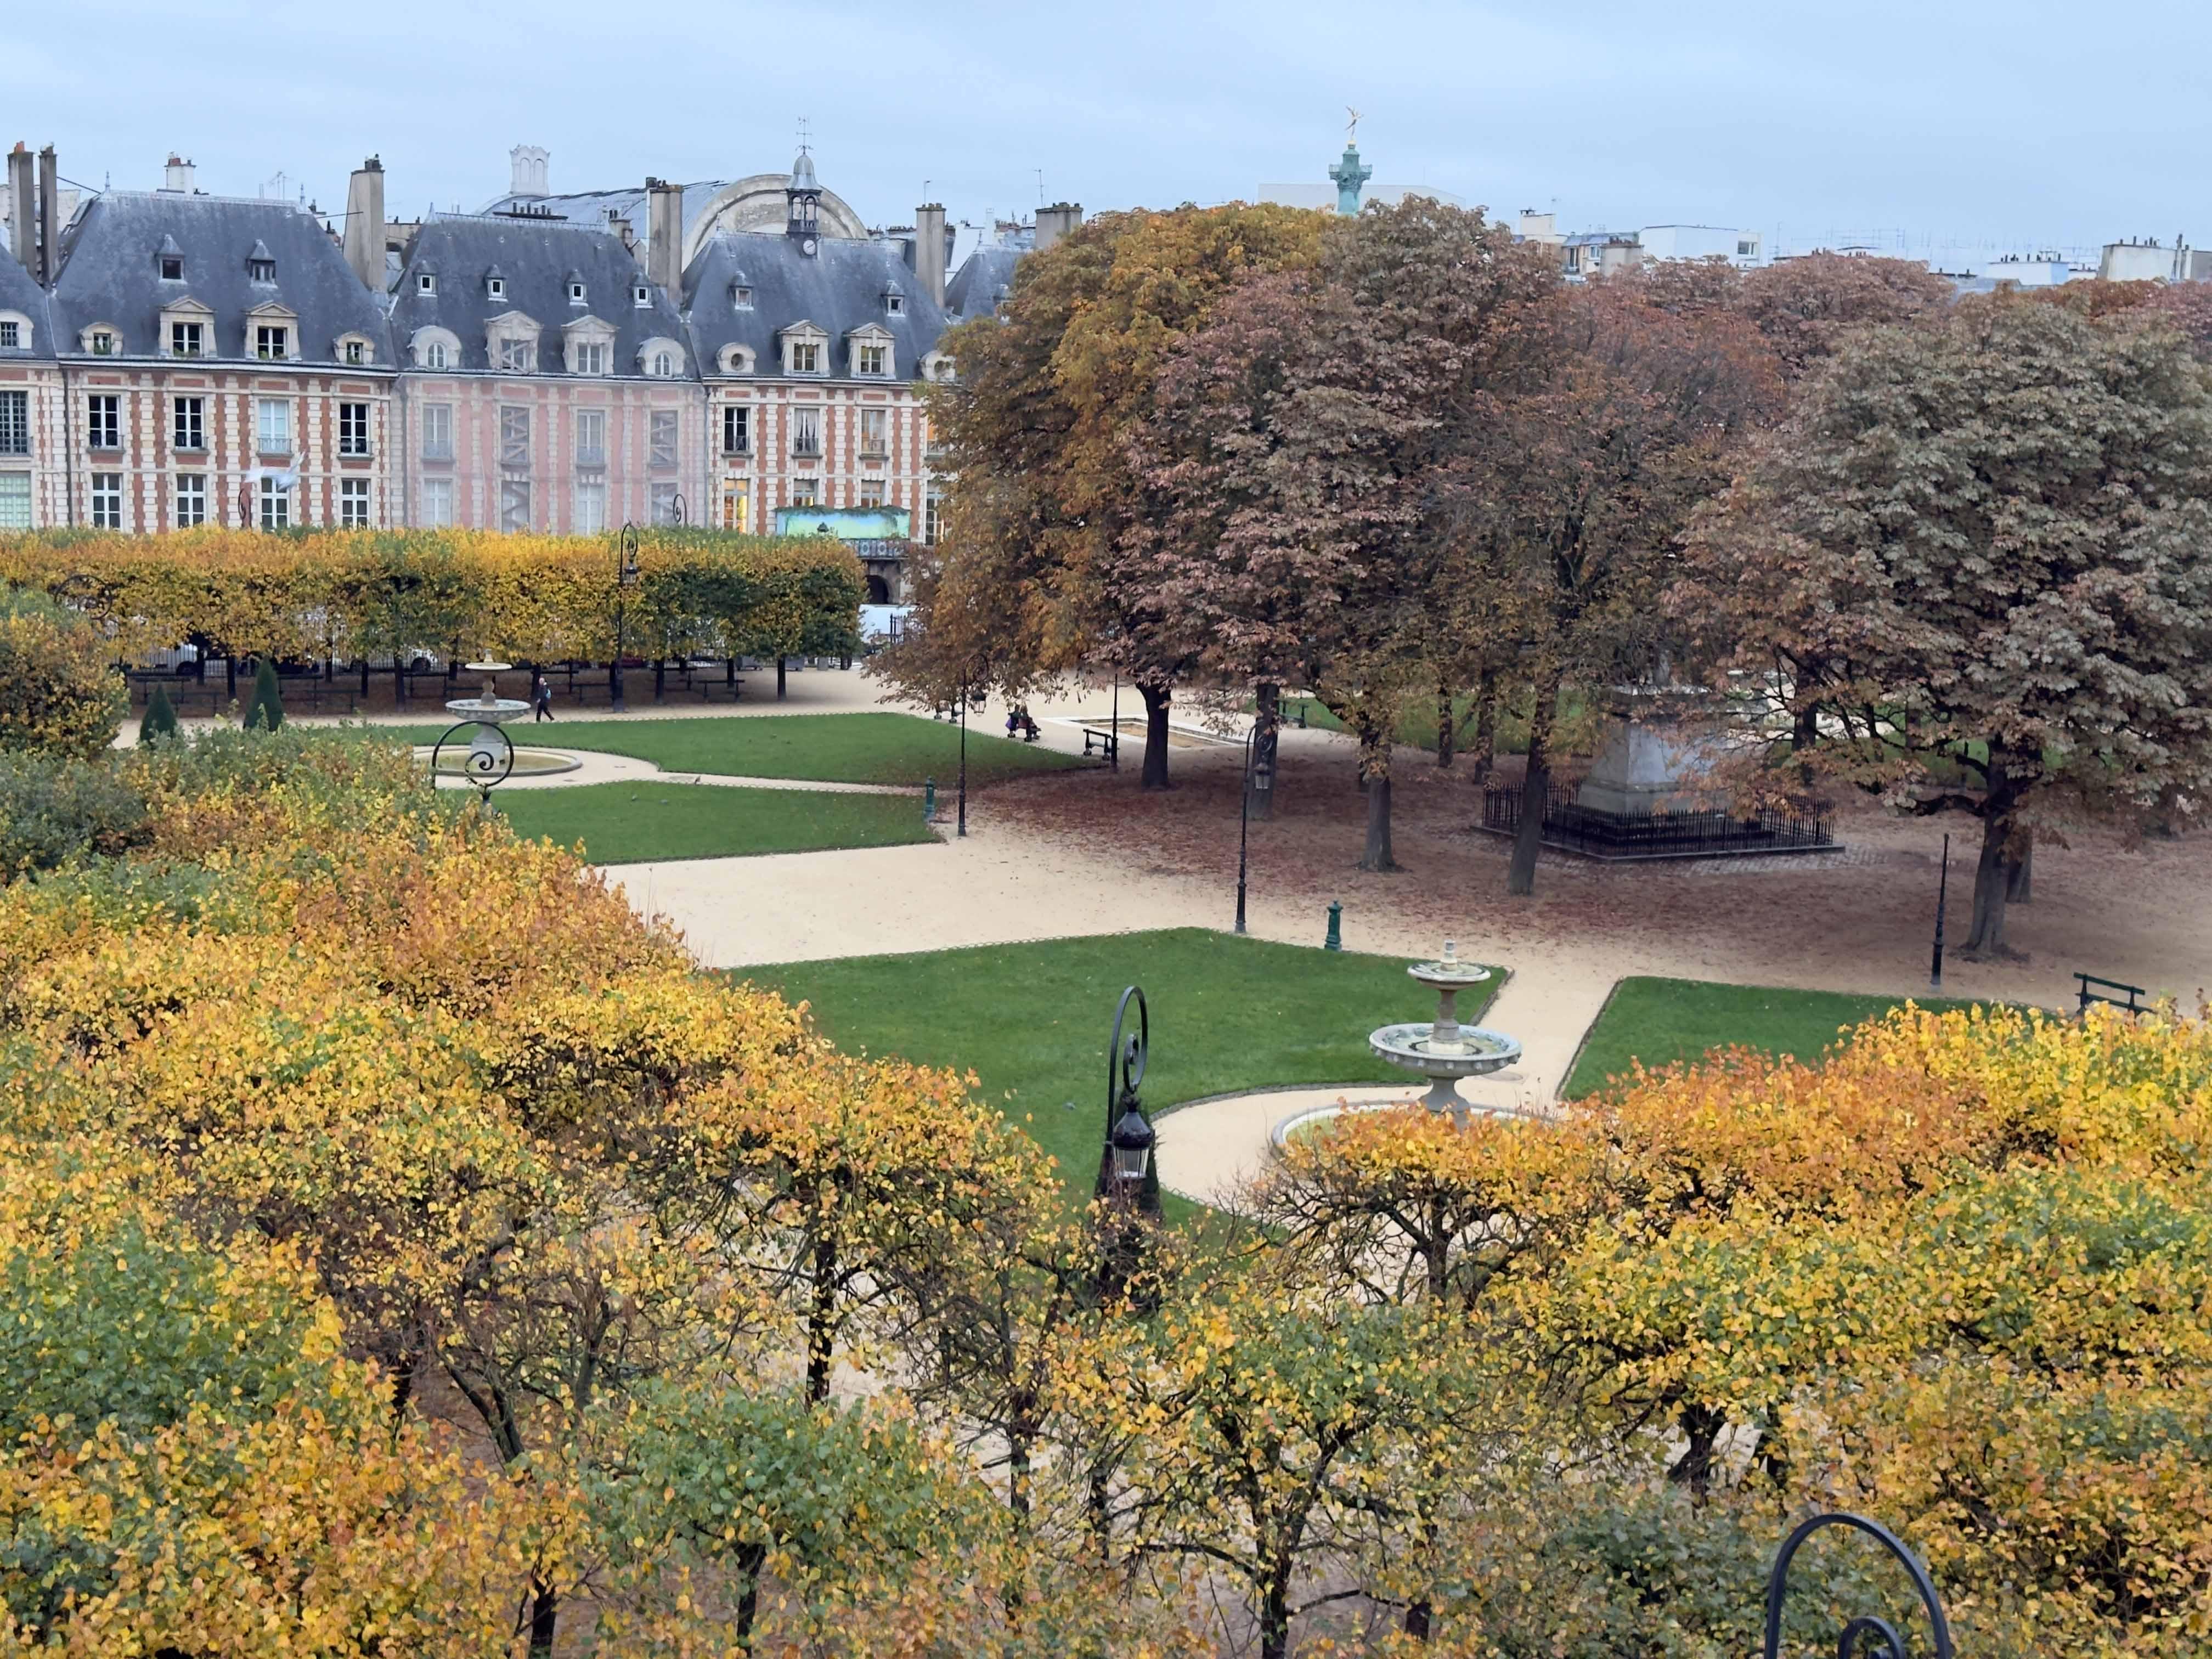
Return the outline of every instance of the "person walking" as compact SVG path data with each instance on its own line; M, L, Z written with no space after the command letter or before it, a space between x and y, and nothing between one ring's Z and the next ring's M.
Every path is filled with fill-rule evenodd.
M550 683L540 670L534 674L532 696L534 710L533 723L555 720L550 708L551 692Z

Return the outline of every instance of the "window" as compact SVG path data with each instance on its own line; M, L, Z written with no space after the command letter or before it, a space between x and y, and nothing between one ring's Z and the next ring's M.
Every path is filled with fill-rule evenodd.
M804 406L794 408L791 413L791 450L793 456L808 457L819 456L821 453L820 428L821 411L817 407Z
M174 525L179 529L192 528L205 524L207 516L207 479L203 474L179 474L175 479Z
M204 325L198 322L173 321L170 326L170 348L173 357L197 358L204 355Z
M882 343L862 343L856 349L855 374L868 376L883 376L888 374L889 347Z
M15 319L0 319L0 349L16 349L21 347L21 325Z
M725 405L722 410L722 450L725 454L740 455L749 453L750 449L750 410L748 405Z
M820 372L820 345L818 342L808 341L798 341L791 343L791 372L794 374L815 374Z
M347 528L367 528L370 520L370 496L369 480L363 478L346 478L339 480L339 525Z
M722 528L745 533L750 528L750 483L744 480L726 480L723 486L722 502Z
M262 399L258 403L257 419L258 453L264 455L283 456L291 454L291 404L284 399Z
M100 471L91 475L91 512L93 528L118 530L122 528L122 474Z
M162 281L182 281L184 275L184 263L180 255L163 255L160 259L160 276Z
M259 484L258 526L264 531L276 531L289 528L291 523L292 491L289 483L271 476L263 476Z
M451 460L453 457L453 406L447 403L425 404L422 409L422 455L425 460Z
M752 289L743 283L733 283L730 289L732 309L750 309L752 305Z
M418 293L426 295L434 295L437 290L435 273L428 271L420 271L417 276L417 284Z
M678 456L679 413L674 410L653 410L649 417L649 465L655 467L671 467L677 465Z
M571 306L581 306L586 303L586 286L582 282L572 280L568 285L568 295Z
M506 293L506 283L503 277L495 276L487 277L486 286L488 297L494 300L504 299Z
M365 403L343 401L338 406L338 453L343 456L368 456L370 453L370 405Z
M940 492L934 485L927 489L925 502L923 526L923 539L926 544L933 545L939 540L942 526L942 509Z
M448 477L425 478L422 483L420 523L428 527L449 527L453 523L453 481Z
M198 397L178 397L173 402L173 448L181 451L198 451L205 449L204 400Z
M903 302L902 295L896 289L887 291L884 296L886 312L890 314L899 314L902 313Z
M654 376L665 378L674 376L678 371L678 359L672 351L659 349L653 353L648 364L648 373Z
M526 532L531 526L531 487L528 478L502 478L501 484L501 530L510 532Z
M534 369L535 343L528 339L508 337L499 341L498 368L512 372L530 372Z
M655 483L650 486L650 515L652 522L658 525L672 526L682 522L679 490L674 483Z
M250 281L256 283L272 284L276 282L276 266L274 259L252 258L248 262Z
M90 336L90 349L92 355L104 356L117 355L117 339L112 331L106 330L94 330ZM176 355L186 355L180 352Z
M650 289L647 283L641 282L634 284L633 292L634 307L640 308L648 308L652 303Z
M422 366L428 368L443 370L449 365L448 349L444 341L434 339L424 343L422 351Z
M792 505L799 507L812 507L817 505L818 482L813 476L801 476L792 480Z
M27 390L0 390L0 455L26 456L30 453Z
M863 409L860 413L860 450L862 456L882 457L887 453L887 411L881 409Z
M572 533L582 535L603 532L606 527L606 486L603 477L580 478L575 484Z
M859 483L857 505L860 507L879 508L884 505L885 481L880 477L863 477Z
M31 526L31 481L28 472L0 472L0 530L28 530Z
M605 464L605 413L602 410L583 410L576 412L576 465L599 467Z
M88 398L88 421L87 441L88 447L97 450L120 449L119 421L119 396L112 394L94 394Z
M357 339L348 339L343 343L343 360L348 366L362 366L367 361L365 343Z
M526 406L502 405L499 410L500 441L500 465L512 468L527 468L531 463L531 411Z
M1755 254L1757 248L1756 240L1740 239L1737 246L1737 252L1740 257L1748 257Z
M570 345L572 371L579 374L599 375L606 373L607 346L603 341L576 341Z
M283 325L260 325L256 327L256 357L267 360L282 360L288 357L289 329Z

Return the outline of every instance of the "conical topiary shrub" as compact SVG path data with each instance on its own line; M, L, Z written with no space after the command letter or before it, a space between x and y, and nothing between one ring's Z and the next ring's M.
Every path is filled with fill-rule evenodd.
M139 730L138 742L143 746L165 738L173 738L179 733L179 721L164 688L157 685L151 690Z
M273 665L268 658L263 657L260 660L244 714L243 725L249 730L257 726L272 732L280 728L284 720L278 681Z

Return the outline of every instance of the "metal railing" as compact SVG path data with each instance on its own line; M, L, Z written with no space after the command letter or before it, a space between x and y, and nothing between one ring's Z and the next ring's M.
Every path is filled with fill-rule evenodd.
M1544 845L1601 860L1631 860L1828 851L1837 848L1827 817L1766 808L1747 815L1720 811L1612 812L1582 805L1571 786L1553 785L1547 790L1541 840ZM1519 833L1523 790L1516 784L1485 788L1481 828L1505 836Z

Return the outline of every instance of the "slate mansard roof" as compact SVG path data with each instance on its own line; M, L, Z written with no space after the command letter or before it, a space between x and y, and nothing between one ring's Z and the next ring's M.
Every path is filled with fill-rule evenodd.
M441 327L459 339L460 357L448 367L470 372L491 369L487 325L501 315L519 312L539 325L539 372L556 372L566 366L560 354L564 326L588 317L609 325L615 333L607 372L617 376L641 375L640 350L649 339L667 339L689 350L685 328L671 297L647 282L641 264L617 235L578 225L508 218L441 215L425 222L407 253L392 298L392 336L403 362L414 363L413 340L424 327ZM586 292L583 304L571 303L568 290L571 280L582 280ZM495 273L505 279L505 297L492 298L486 279ZM435 276L435 292L423 294L419 279L426 272ZM634 288L643 282L649 297L644 307L635 303ZM697 367L687 360L681 373L689 378Z
M780 331L806 321L829 336L827 375L838 379L852 374L849 333L878 324L891 337L894 379L921 379L923 362L951 320L922 290L899 242L822 238L812 256L801 252L795 239L781 234L719 232L709 238L684 275L684 290L695 350L704 374L719 373L725 347L737 343L753 352L756 375L781 374ZM737 306L732 290L739 284L750 289L750 307ZM893 289L899 295L900 310L889 312L884 295Z
M962 264L948 284L946 308L955 320L963 321L994 312L1001 295L1011 289L1016 264L1027 250L1000 246L976 248Z
M64 356L83 356L82 331L98 324L116 329L124 357L149 357L161 354L161 312L187 297L211 313L210 356L234 362L251 356L248 313L272 302L297 315L295 360L310 366L337 366L339 337L352 333L369 341L369 367L396 368L382 306L357 280L319 220L284 202L163 192L111 191L86 203L64 239L62 270L51 297L52 345ZM184 261L182 281L163 281L159 261L166 242ZM248 260L265 257L276 264L274 283L252 282Z

